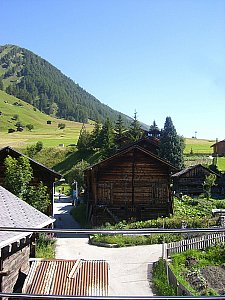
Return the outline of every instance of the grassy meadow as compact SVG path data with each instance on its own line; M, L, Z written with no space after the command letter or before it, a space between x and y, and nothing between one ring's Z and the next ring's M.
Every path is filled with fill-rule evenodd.
M66 146L70 144L76 144L82 124L81 123L64 120L51 117L43 113L36 109L31 105L13 96L9 95L2 91L0 91L0 113L1 111L0 120L0 148L8 145L17 148L26 148L27 145L35 143L42 140L44 147L53 147L63 143ZM27 124L31 124L35 127L30 131L26 128L21 132L8 133L8 129L12 128L15 129L15 125L19 120L25 127ZM65 129L58 129L58 123L65 123ZM89 124L85 124L87 130L92 130L93 125ZM18 120L13 120L14 116L18 116ZM47 125L47 121L51 121L51 124ZM19 105L15 105L16 101Z
M185 145L184 154L189 154L192 152L193 155L202 155L200 154L207 155L211 155L213 151L214 150L210 147L217 141L213 140L209 140L190 138L186 138L185 141Z
M77 142L82 124L80 123L54 118L43 113L29 104L0 90L0 148L8 145L17 149L24 150L28 145L35 144L38 140L43 143L44 148L48 148L51 147L51 153L45 155L49 156L48 160L50 165L53 165L52 159L57 160L56 164L60 163L60 153L66 156L67 154L59 144L64 144L65 147L72 144L76 144ZM215 142L215 140L209 140L190 138L185 138L185 145L184 153L185 157L185 165L187 166L199 163L204 164L211 164L212 162L211 154L213 149L211 147ZM32 124L34 128L30 131L25 127L22 132L7 133L9 128L16 129L16 123L20 121L24 127L28 124ZM218 161L218 166L220 170L225 170L225 160L221 158ZM90 123L85 125L87 130L91 131L93 128L93 122L88 122ZM57 125L61 123L65 124L65 129L60 129ZM51 124L47 124L47 121L51 121ZM59 148L61 147L62 151L58 152ZM54 151L52 158L50 154ZM41 161L44 159L40 157Z

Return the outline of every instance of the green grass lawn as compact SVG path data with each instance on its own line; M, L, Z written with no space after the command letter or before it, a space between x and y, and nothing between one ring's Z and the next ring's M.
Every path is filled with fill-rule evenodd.
M0 113L1 111L0 120L0 148L8 145L17 148L25 148L27 145L35 143L42 140L44 147L50 147L57 146L62 143L66 146L70 144L76 144L78 139L82 123L75 122L54 118L43 113L29 104L13 96L9 95L2 91L0 91ZM12 128L15 129L15 124L19 121L25 126L28 124L32 124L34 128L31 132L26 128L21 132L8 133L8 129ZM65 129L58 129L58 123L65 123ZM87 124L86 129L91 131L93 128L93 124ZM18 114L18 120L13 120L12 117ZM21 106L15 105L15 101L21 104ZM51 121L51 124L47 125L47 121Z
M211 147L215 142L215 140L193 139L195 138L186 138L185 141L185 145L184 154L190 154L192 149L193 155L206 154L212 154L213 150Z
M225 157L218 157L217 160L217 166L220 171L224 172L225 170Z

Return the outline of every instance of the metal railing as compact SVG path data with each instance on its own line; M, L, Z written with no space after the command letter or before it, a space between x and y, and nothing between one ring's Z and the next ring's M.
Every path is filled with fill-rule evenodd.
M0 231L26 232L47 233L62 233L71 234L71 233L79 235L82 234L92 235L93 234L110 234L112 235L117 234L121 234L138 235L143 234L147 235L149 234L172 233L178 233L182 234L187 233L214 233L225 232L225 227L217 228L178 228L180 229L154 228L131 229L124 230L124 229L111 230L97 229L59 229L39 228L35 228L9 227L0 227Z
M138 235L142 234L146 235L164 233L181 233L179 234L188 233L214 233L225 232L225 228L188 228L176 229L154 228L134 229L122 230L124 229L114 230L90 229L62 229L28 228L2 227L0 227L0 231L18 232L41 233L60 233L80 235L80 234L84 235L101 234L110 234L108 235L121 234ZM225 299L225 295L223 296L87 296L55 295L50 295L15 293L10 293L0 292L0 298L33 299L59 299L92 300L116 300L120 299L125 300L166 300L164 299L172 300L176 300L180 299L185 300L190 300L194 299L199 300L205 299L212 300Z
M18 299L64 299L85 300L119 300L117 299L126 300L167 300L165 299L172 300L195 300L193 299L200 300L204 299L211 300L220 300L225 299L225 296L139 296L87 296L71 296L67 295L63 296L55 295L41 295L29 294L12 293L14 294L8 293L0 293L0 297L4 297Z

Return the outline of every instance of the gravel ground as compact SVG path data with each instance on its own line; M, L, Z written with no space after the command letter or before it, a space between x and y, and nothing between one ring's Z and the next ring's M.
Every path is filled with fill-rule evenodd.
M151 287L151 273L153 262L157 261L162 254L162 245L152 245L121 248L106 248L89 245L87 236L82 236L76 237L73 235L61 235L57 238L56 249L56 258L75 259L79 258L86 259L102 259L108 261L110 266L109 277L109 296L149 296L153 295ZM79 224L76 223L70 215L69 212L72 207L67 198L63 198L60 202L56 203L54 208L57 228L80 228Z
M201 269L201 273L207 281L209 289L210 288L212 288L217 291L220 295L224 295L225 291L225 269L224 267L216 266L207 266Z

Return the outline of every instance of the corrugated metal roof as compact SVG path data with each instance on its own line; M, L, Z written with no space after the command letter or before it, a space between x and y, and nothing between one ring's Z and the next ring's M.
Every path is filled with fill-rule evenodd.
M37 228L41 228L46 226L54 222L54 218L53 220L27 203L16 196L1 186L0 187L0 223L2 227L8 227ZM0 234L0 248L5 246L26 236L30 234L29 232L20 233L16 232L12 232L2 231Z
M61 295L86 296L108 296L108 277L109 265L105 260L66 260L56 259L54 260L34 260L32 264L24 285L23 292L28 294Z

